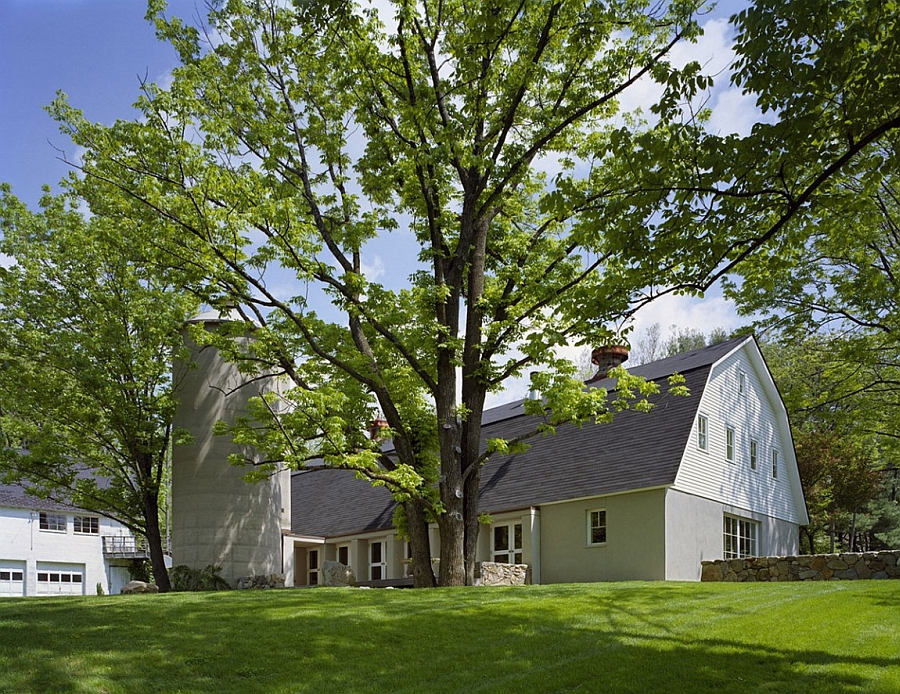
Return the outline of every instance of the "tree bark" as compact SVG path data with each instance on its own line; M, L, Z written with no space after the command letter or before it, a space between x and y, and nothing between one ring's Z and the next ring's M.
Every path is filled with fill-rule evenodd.
M435 588L436 582L431 562L431 552L428 523L423 505L413 500L404 502L410 546L412 554L411 566L414 588Z

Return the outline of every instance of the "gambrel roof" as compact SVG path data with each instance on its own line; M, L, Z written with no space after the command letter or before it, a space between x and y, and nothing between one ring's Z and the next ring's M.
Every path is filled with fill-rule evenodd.
M649 398L656 406L648 413L627 411L616 414L611 424L559 425L555 435L531 437L527 453L492 457L481 470L480 510L495 513L573 499L585 498L672 485L693 429L694 419L713 364L753 338L741 337L630 369L631 373L660 383L660 394ZM297 472L292 475L292 534L332 537L391 528L394 503L385 488L375 488L349 471L320 469ZM533 430L538 422L524 412L523 399L484 412L482 437L510 439ZM691 395L682 398L668 393L667 378L675 372L683 375ZM614 378L592 382L591 387L615 388Z

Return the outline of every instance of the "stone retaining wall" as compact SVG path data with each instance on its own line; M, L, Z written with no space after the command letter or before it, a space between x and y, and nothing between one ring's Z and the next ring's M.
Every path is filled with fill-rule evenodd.
M511 564L492 562L480 562L480 582L482 586L504 586L523 585L530 583L529 566L525 564Z
M900 549L890 551L773 557L751 557L739 559L702 561L701 581L708 582L723 581L734 582L843 580L900 578Z
M257 575L242 577L238 579L236 586L237 590L246 589L261 589L284 588L285 578L283 574L273 574L265 575Z

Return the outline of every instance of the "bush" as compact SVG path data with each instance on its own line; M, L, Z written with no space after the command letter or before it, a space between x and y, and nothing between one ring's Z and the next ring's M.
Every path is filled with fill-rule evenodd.
M194 569L184 565L179 565L172 568L169 573L173 591L213 591L230 590L231 586L220 574L222 567L217 565L209 565L203 569Z

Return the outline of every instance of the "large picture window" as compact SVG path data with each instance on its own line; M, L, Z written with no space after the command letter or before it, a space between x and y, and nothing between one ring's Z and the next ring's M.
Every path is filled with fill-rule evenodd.
M522 564L522 523L517 523L502 525L494 525L492 536L492 553L493 561L499 563Z
M41 530L45 531L66 532L66 515L64 514L44 512L40 512L39 521L39 526Z
M748 519L726 515L724 519L724 559L758 556L758 535L759 523Z
M605 544L607 540L606 510L592 510L588 512L588 543L591 545L598 545Z

